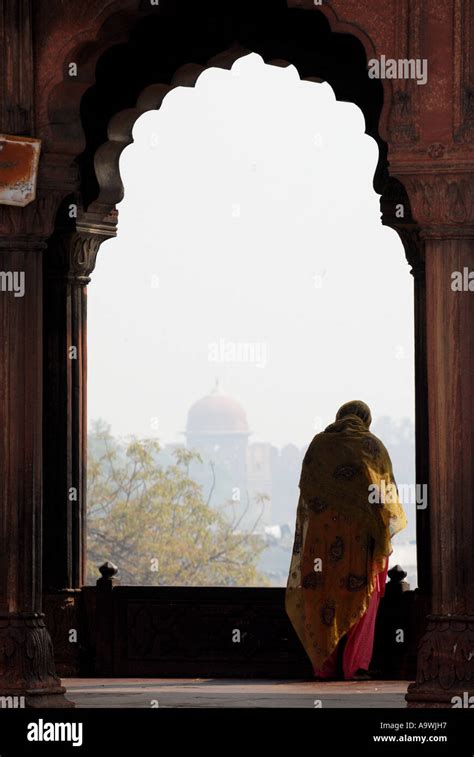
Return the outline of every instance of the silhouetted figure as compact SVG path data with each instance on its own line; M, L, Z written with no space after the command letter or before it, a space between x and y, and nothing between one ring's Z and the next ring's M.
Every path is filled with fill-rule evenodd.
M314 437L303 459L293 552L286 593L286 611L312 663L315 676L324 680L341 676L348 680L368 678L368 670L372 654L376 616L380 599L384 592L392 536L407 526L406 516L399 500L389 455L381 441L370 432L371 414L369 407L361 401L350 401L337 411L336 421ZM338 668L339 661L343 665L340 673Z

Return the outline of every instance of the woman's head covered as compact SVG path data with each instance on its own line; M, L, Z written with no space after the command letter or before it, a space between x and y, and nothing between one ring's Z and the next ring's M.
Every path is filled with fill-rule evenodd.
M336 422L349 415L355 415L361 419L366 427L369 428L372 421L371 411L367 404L359 400L353 400L342 405L337 412L336 417Z

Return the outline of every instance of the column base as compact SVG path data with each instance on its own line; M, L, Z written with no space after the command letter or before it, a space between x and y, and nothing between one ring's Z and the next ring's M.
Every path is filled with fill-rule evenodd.
M416 682L410 685L405 698L410 708L459 708L474 707L474 615L428 615L428 627L420 642L418 653Z
M55 673L52 642L44 623L44 616L40 613L0 613L0 708L39 708L52 707L57 708L74 707L74 703L65 698L66 691Z
M76 705L65 697L66 691L65 687L59 686L54 688L34 689L29 690L24 688L11 689L3 687L0 678L0 709L19 709L64 708L74 708Z

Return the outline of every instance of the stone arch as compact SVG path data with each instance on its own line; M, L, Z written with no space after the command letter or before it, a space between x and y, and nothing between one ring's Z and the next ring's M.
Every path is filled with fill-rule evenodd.
M193 28L178 51L174 51L180 21L158 12L139 18L122 10L104 17L93 35L84 32L64 54L62 79L49 89L47 121L49 128L46 145L53 153L56 149L71 158L69 173L63 172L65 190L45 259L45 392L47 412L45 439L44 585L48 590L72 587L79 592L83 579L85 524L85 474L86 320L85 291L101 242L117 232L117 203L124 197L119 167L121 153L133 140L133 126L142 113L159 108L165 97L174 87L195 85L202 72L211 67L230 69L235 61L252 51L258 53L267 64L282 66L294 65L303 81L328 81L338 100L353 102L364 112L366 131L378 144L379 158L374 177L374 187L381 196L382 222L399 231L410 263L424 283L424 271L421 261L421 246L406 190L398 177L390 176L388 160L389 122L393 98L392 82L368 79L367 58L375 55L376 45L360 26L343 21L327 4L317 6L306 0L293 7L277 0L274 26L244 1L244 12L235 11L234 25L230 29L215 10L215 36ZM59 369L51 357L70 342L81 345L83 360L67 367L68 376L52 377L49 371ZM75 485L81 490L80 506L61 519L57 518L60 491ZM420 381L420 401L417 405L417 432L425 427L424 381ZM72 83L64 71L71 58L78 59L80 74ZM71 543L66 555L52 549L66 529ZM417 339L419 374L424 376L425 344ZM162 24L158 39L164 46L154 60L153 34ZM58 457L64 456L63 481L55 475ZM71 221L66 215L69 203L77 204L77 218ZM404 220L396 219L395 207L402 203L406 209ZM56 428L61 427L67 438L52 437ZM51 396L62 383L65 396ZM426 461L427 447L420 444L420 453ZM418 306L421 328L424 300ZM254 26L249 22L257 15Z
M223 52L209 59L205 65L186 63L179 67L173 75L170 83L158 82L145 87L138 97L135 107L119 111L110 119L107 129L107 141L100 145L94 156L94 168L99 190L95 203L106 206L115 205L123 199L124 190L120 175L119 162L122 151L133 142L133 128L138 118L146 112L159 109L166 95L177 87L194 87L202 73L211 68L220 68L230 70L238 59L253 52L238 45L234 45ZM378 141L379 151L379 160L375 175L380 185L380 175L386 175L386 146L373 132L371 135ZM278 58L267 60L268 65L287 67L294 64L288 60ZM317 75L310 75L303 78L302 81L323 81Z
M83 190L85 173L90 183L94 174L90 164L97 160L98 181L105 200L113 191L107 184L118 177L108 170L118 150L119 134L126 125L127 116L123 111L137 109L141 115L144 102L139 96L151 84L167 86L193 86L189 79L192 60L203 70L210 65L229 69L236 59L247 52L258 52L266 62L278 65L295 65L302 79L326 78L335 90L337 99L352 101L360 106L366 116L367 132L377 140L386 160L386 127L392 99L391 82L370 81L371 99L376 102L380 112L367 118L370 109L367 102L358 102L349 70L347 86L331 74L337 55L337 43L346 42L358 48L358 57L375 55L375 44L359 25L342 20L328 4L316 5L309 0L300 0L296 3L274 2L270 11L264 4L262 12L257 12L249 2L239 3L243 10L233 11L234 23L232 30L222 28L221 43L215 44L211 55L203 58L202 54L193 55L192 44L188 44L189 52L173 70L172 82L168 71L152 78L151 82L142 83L125 107L112 108L99 128L104 132L95 139L88 132L84 108L88 93L97 85L97 73L107 56L122 50L133 67L133 58L130 54L134 44L134 36L149 25L161 26L172 23L173 17L160 6L142 17L131 11L127 0L117 0L110 14L108 6L99 17L86 24L64 44L61 56L62 63L50 78L39 83L38 109L40 113L39 130L46 148L72 156L79 161L82 176L81 185ZM285 54L284 39L280 40L283 54L263 50L267 29L262 24L262 19L269 19L274 26L294 33L303 48L316 28L334 41L331 62L322 76L307 70L307 49L302 56ZM241 35L260 40L260 45L243 45L235 41ZM375 177L380 193L387 177L384 171ZM76 77L68 76L68 67L71 61L77 64L78 72ZM214 21L218 25L217 3L209 0L206 4L216 15ZM85 191L85 210L91 202ZM206 8L201 7L200 17L206 16ZM151 101L147 106L150 110L158 106ZM143 72L134 71L137 82ZM183 82L173 80L181 75L185 76ZM255 23L255 30L249 32L249 25ZM108 141L112 143L107 149L102 144ZM197 29L195 38L200 37Z
M120 154L132 140L133 124L142 113L159 107L167 92L177 86L194 86L201 72L210 67L229 69L238 58L251 52L259 52L266 63L282 66L295 65L302 80L329 81L338 100L353 102L360 107L366 120L366 133L374 138L379 148L379 159L374 178L374 187L383 197L383 222L398 231L406 248L408 261L413 254L413 242L407 247L405 229L413 225L409 199L399 179L390 176L387 157L390 138L389 126L398 97L390 80L368 80L366 69L367 60L376 54L376 45L360 24L346 21L327 3L316 5L310 0L299 0L295 3L280 1L278 13L273 10L277 31L293 32L297 41L292 54L284 40L272 40L270 53L264 41L269 30L257 24L251 36L258 44L244 46L236 41L240 32L249 35L246 25L258 14L250 3L245 3L242 17L234 10L235 24L233 30L223 29L222 43L214 41L213 53L207 58L200 49L194 54L192 41L199 37L199 30L187 40L189 49L175 67L147 77L136 63L137 40L144 28L170 23L170 17L160 4L153 12L140 16L131 11L127 0L118 0L110 14L108 5L99 18L74 35L62 56L62 76L44 83L40 104L47 102L46 112L42 111L42 134L46 148L70 156L72 161L66 169L63 160L61 167L65 189L58 197L58 203L75 186L80 228L107 216L103 230L107 237L115 233L116 214L115 205L122 199L123 189L119 169ZM114 103L107 111L98 113L94 100L99 78L110 55L116 61L122 58L133 71L124 87L123 103ZM326 42L321 54L308 57L307 43L311 32L316 31ZM336 73L339 52L351 45L355 64ZM395 185L398 190L397 203L402 196L408 213L401 223L392 212ZM67 67L72 60L78 63L78 77L72 78L67 75ZM105 89L111 86L115 75L109 71L105 78ZM88 110L95 123L93 129L88 121ZM217 3L208 0L209 7L215 9ZM357 82L353 75L357 68L359 77ZM303 53L294 51L301 46Z
M205 44L200 42L199 29L189 38L171 62L162 63L169 51L164 50L158 60L151 63L150 48L151 25L163 33L161 26L165 22L171 23L170 36L174 40L177 22L155 15L135 25L127 42L107 48L100 56L95 55L97 76L88 89L82 88L81 115L86 145L78 160L81 171L81 194L85 211L110 208L122 199L123 189L120 178L118 164L121 152L130 142L134 122L144 111L158 108L167 92L177 86L193 86L202 71L209 67L229 68L240 57L251 52L257 52L266 63L277 65L294 65L303 80L326 80L332 85L337 99L355 102L363 111L366 121L366 132L378 142L380 157L374 180L377 190L381 193L387 180L387 145L378 132L382 111L389 98L381 82L367 78L366 66L367 60L366 50L373 50L373 43L357 28L355 36L349 33L349 25L339 21L332 11L320 12L319 8L288 8L282 3L279 13L272 17L274 36L269 44L264 36L269 33L267 16L257 17L254 28L248 29L248 15L236 15L233 29L219 28L219 16L216 21L216 35ZM124 80L120 95L109 96L115 76L126 67L134 72ZM353 66L341 66L335 73L343 49L353 60ZM320 45L320 51L310 50L310 43L316 48L316 39ZM288 25L293 35L292 43L288 43Z
M183 17L158 10L138 18L120 7L98 19L94 38L87 28L75 37L62 58L63 75L70 60L78 60L78 77L73 81L66 75L51 87L48 99L50 137L74 160L76 179L70 181L59 208L45 260L45 292L57 286L59 271L71 289L73 307L67 311L68 323L62 337L85 343L85 287L90 277L101 241L116 234L117 220L116 204L124 197L119 167L120 154L133 140L133 126L142 113L159 108L166 94L178 86L194 86L202 72L211 67L230 69L237 59L254 51L267 63L278 66L294 65L302 80L329 82L338 100L353 102L364 112L367 133L377 142L379 155L373 186L382 196L383 222L399 230L411 265L417 265L419 246L406 192L399 180L389 176L387 143L384 138L391 100L391 83L367 77L367 57L375 54L375 44L360 26L344 22L326 3L318 7L306 0L293 7L280 0L270 3L272 11L256 9L252 2L241 2L232 9L231 21L218 2L207 0L213 14L210 21L201 5L192 19L186 7L187 26L183 32ZM74 450L67 463L69 487L79 477L85 502L85 423L86 359L75 365L67 386L75 386L75 395L84 398L75 414L66 408L62 412L72 420L66 447ZM74 541L80 539L67 563L84 561L84 511L76 524ZM45 480L54 486L54 476L47 474L58 454L57 442L51 438L46 445ZM54 544L58 527L45 511L45 544ZM80 585L83 571L77 564L59 572L69 576L68 585ZM402 201L408 210L402 224L394 218L394 207ZM64 319L64 313L47 314L46 327ZM45 356L51 355L53 334L45 333ZM45 586L54 585L54 571L45 566ZM77 217L71 220L66 213L71 201L77 205ZM57 386L45 373L46 399L49 385ZM48 413L54 412L56 399L51 396ZM58 298L51 295L49 299L57 304Z
M474 621L473 554L474 514L473 507L474 350L471 335L474 312L472 293L452 289L451 274L474 268L474 159L472 3L452 0L442 4L411 2L374 4L345 0L245 0L162 1L152 8L150 0L34 0L5 0L0 35L6 77L1 96L2 132L14 135L34 135L43 141L36 201L23 208L0 205L1 245L6 266L23 266L28 282L24 298L1 298L4 331L2 362L6 388L1 399L4 433L0 463L5 474L2 512L4 556L9 568L0 572L0 593L5 617L0 633L0 646L12 651L3 659L9 674L1 680L1 693L25 693L31 701L51 703L63 693L56 679L45 675L53 666L49 636L41 618L41 565L44 569L45 605L60 610L47 615L62 670L79 670L69 643L62 659L65 628L77 627L81 590L81 546L83 542L85 445L84 428L86 357L86 284L102 240L115 234L117 215L114 205L101 204L93 157L108 139L107 128L115 114L136 106L140 94L150 85L169 82L184 63L202 65L237 42L268 60L291 61L303 79L315 76L330 81L338 99L353 99L356 72L366 85L356 105L378 104L366 125L378 133L380 149L390 148L390 167L383 159L375 187L382 195L383 221L400 232L415 276L417 429L417 456L427 464L417 481L429 483L430 505L420 516L419 542L428 557L424 592L417 593L419 631L431 609L430 624L418 656L418 679L406 697L415 706L452 706L453 698L472 691L474 661L470 653ZM417 87L415 81L379 82L375 99L367 96L366 59L383 55L396 59L422 59L430 63L427 87ZM77 487L80 493L74 508L64 503L65 485ZM80 64L77 78L67 77L66 65L73 55ZM102 587L113 588L113 567L105 566ZM69 344L79 346L79 361L65 360ZM142 51L152 51L145 66L138 65ZM396 204L407 209L402 220L393 212ZM41 466L50 476L43 488ZM317 71L309 65L316 57L320 65ZM26 348L10 350L11 344L24 344ZM31 653L25 658L25 638Z

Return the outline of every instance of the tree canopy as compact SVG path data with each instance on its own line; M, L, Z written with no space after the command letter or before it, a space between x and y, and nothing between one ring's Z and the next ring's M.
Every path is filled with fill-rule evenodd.
M210 505L210 496L206 500L201 486L192 479L189 470L192 461L201 461L198 454L183 447L177 447L173 452L174 461L170 464L160 463L161 446L155 439L130 439L123 443L114 438L105 424L95 423L89 441L88 480L88 539L87 546L88 568L87 583L95 583L98 576L97 567L107 559L119 566L119 576L123 584L141 585L244 586L266 585L267 581L257 568L258 559L265 546L264 540L252 531L243 529L229 502L217 508Z

